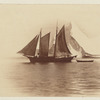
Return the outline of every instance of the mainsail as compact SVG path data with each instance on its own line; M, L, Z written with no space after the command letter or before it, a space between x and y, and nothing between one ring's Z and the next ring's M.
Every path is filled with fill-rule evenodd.
M50 34L49 32L48 34L47 34L44 36L40 38L40 42L39 55L41 57L47 57L48 56L49 46Z
M35 56L35 53L38 40L39 36L37 35L34 39L27 44L23 49L18 52L18 53L22 53L26 56Z
M71 53L68 48L67 45L65 37L65 26L63 26L59 32L56 37L56 42L55 47L56 45L56 49L55 53L56 51L55 55L56 57L69 56L71 55Z

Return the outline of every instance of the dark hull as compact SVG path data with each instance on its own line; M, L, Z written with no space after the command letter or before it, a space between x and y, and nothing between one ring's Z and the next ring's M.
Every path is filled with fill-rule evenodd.
M36 57L28 57L31 63L38 62L71 62L71 60L75 57L68 57L60 58L48 57L38 57L40 58Z

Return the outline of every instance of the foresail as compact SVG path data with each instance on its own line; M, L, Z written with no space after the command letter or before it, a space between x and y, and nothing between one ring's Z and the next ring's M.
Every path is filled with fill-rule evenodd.
M57 57L66 56L70 56L71 54L71 53L68 48L65 37L65 26L63 26L59 32L56 37L56 54L55 52L56 56Z
M50 34L49 32L48 34L47 34L40 39L40 46L39 50L40 48L39 52L39 56L42 57L47 57L48 56L49 46Z
M22 53L26 56L35 56L35 53L38 40L39 36L36 36L33 40L28 43L23 49L18 52L18 53Z

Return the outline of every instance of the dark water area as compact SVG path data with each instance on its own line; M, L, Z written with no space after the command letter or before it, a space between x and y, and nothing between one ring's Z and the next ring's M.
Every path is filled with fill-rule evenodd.
M16 58L12 58L1 59L0 62L0 96L19 96L23 97L28 96L36 96L41 97L39 96L48 97L59 97L57 96L66 97L80 97L84 96L85 97L96 96L100 96L100 60L96 60L93 62L76 62L74 61L70 63L33 63L35 64L30 63L28 59L24 58Z

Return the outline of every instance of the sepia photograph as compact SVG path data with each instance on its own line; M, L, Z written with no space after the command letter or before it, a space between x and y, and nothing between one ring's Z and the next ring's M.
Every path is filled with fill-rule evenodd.
M100 4L0 4L0 97L99 97L100 95Z

